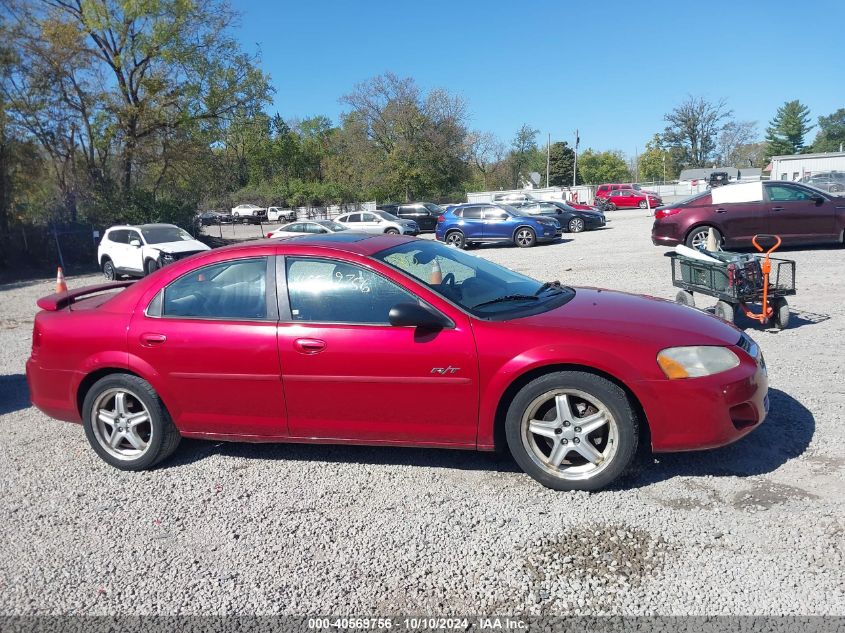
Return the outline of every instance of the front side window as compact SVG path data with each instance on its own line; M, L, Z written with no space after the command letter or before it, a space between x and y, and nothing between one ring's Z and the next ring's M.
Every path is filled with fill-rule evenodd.
M379 252L372 256L380 260L423 283L432 290L478 317L492 319L514 318L546 311L563 304L575 295L572 289L555 284L544 284L486 260L432 241L415 240Z
M389 310L398 303L409 302L419 302L417 298L387 279L364 268L341 261L315 258L286 258L287 286L292 320L307 322L368 324L389 325Z
M241 320L265 319L267 315L266 278L267 270L267 258L258 258L217 263L197 269L173 282L165 289L161 315L168 317L224 319Z
M129 238L129 232L126 230L113 230L108 235L108 240L114 243L123 244L128 244Z
M768 191L770 200L779 202L784 201L801 201L810 200L812 197L810 193L800 188L778 185L774 185L769 187Z
M127 231L127 238L128 243L135 241L139 242L143 245L143 241L141 239L141 235L136 231Z
M501 209L493 207L487 207L484 211L484 220L493 220L495 221L508 219L508 213Z

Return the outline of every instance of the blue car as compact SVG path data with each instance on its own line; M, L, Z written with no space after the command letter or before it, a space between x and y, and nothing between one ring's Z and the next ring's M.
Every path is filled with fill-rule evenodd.
M477 243L507 242L522 247L530 247L540 242L548 242L556 239L562 235L561 227L557 220L551 217L533 216L508 205L500 203L469 203L447 208L446 212L438 218L435 234L436 239L452 246L464 248Z

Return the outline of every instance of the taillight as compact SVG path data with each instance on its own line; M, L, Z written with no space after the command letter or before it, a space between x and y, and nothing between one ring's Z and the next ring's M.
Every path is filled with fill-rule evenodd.
M441 223L445 221L445 215L439 215L436 222Z
M662 219L666 217L674 215L683 211L679 208L669 208L667 209L657 209L654 215L656 219Z

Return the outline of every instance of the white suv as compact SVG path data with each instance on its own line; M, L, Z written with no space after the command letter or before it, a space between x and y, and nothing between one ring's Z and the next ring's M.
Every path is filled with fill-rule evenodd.
M419 235L419 228L415 221L401 219L389 213L383 211L345 213L334 220L352 230L373 233L380 233L414 235Z
M231 213L233 218L233 222L243 222L244 224L255 223L259 223L267 220L267 209L251 204L241 204L231 209Z
M196 240L188 233L177 226L166 224L147 224L138 226L125 225L112 227L106 230L98 247L98 262L106 279L113 280L122 275L133 276L143 276L151 273L163 266L196 253L209 250L208 246Z

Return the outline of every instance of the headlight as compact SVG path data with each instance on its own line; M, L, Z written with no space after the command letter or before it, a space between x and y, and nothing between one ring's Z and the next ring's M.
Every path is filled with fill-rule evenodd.
M736 354L726 347L708 346L691 346L670 348L662 350L657 357L658 364L669 379L679 379L706 376L726 371L738 366L740 362Z

